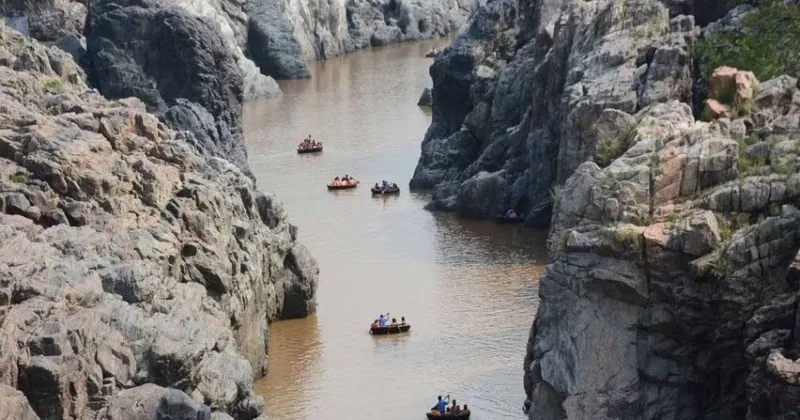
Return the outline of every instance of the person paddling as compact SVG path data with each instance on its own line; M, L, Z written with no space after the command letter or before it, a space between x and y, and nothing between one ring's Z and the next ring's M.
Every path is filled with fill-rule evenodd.
M444 400L441 395L438 395L438 400L436 404L432 409L432 410L436 410L440 413L442 414L446 413L446 409L448 404L450 400L450 396L448 394Z

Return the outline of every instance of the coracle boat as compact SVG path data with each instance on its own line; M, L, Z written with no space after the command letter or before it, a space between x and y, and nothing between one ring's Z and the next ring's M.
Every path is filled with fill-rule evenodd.
M314 153L322 152L323 150L323 146L319 146L315 147L302 148L298 147L297 149L297 153L299 154Z
M397 194L401 193L399 187L395 186L389 186L385 191L381 188L377 188L373 187L371 189L372 194L375 195L384 195Z
M381 327L370 327L370 334L377 335L382 335L395 334L407 332L410 330L410 325L406 324L407 325L397 325L393 326L389 325Z
M525 219L524 215L518 215L515 217L510 217L503 215L497 215L495 219L495 222L501 224L515 224L522 223L526 220Z
M430 58L434 58L438 55L439 51L437 50L433 50L426 53L425 57Z
M456 414L450 413L435 415L430 412L426 413L428 419L433 420L441 419L454 420L469 420L471 412L467 411Z
M344 185L337 185L327 184L328 191L329 190L337 190L352 189L357 187L359 182L357 180L355 183Z

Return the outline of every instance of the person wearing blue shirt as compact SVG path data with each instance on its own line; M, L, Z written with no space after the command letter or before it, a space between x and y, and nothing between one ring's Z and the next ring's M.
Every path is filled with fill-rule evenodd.
M448 394L444 400L441 395L439 396L438 397L438 401L435 407L436 410L443 414L446 412L446 408L450 400L450 396Z
M388 317L389 313L387 313L385 317L382 313L379 318L379 322L381 327L385 326L388 321Z

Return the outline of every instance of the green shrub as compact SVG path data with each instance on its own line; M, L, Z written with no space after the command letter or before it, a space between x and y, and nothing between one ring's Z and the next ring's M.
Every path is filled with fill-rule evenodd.
M741 178L750 175L757 174L758 169L759 169L766 164L766 160L761 156L754 156L747 153L746 150L747 146L751 145L753 140L749 138L738 142L739 146L739 152L737 164L738 173Z
M631 245L638 244L641 237L641 233L636 229L629 227L621 227L616 230L615 235L616 242L623 245Z
M761 1L758 10L743 18L741 29L718 32L697 41L695 55L700 66L700 74L704 84L716 68L726 65L753 72L759 80L764 81L785 74L800 76L800 58L798 40L800 36L800 5L787 5L781 0Z
M781 212L781 205L778 203L774 202L769 205L768 211L769 215L773 217L780 216Z
M16 173L14 174L9 174L8 178L11 182L18 183L27 183L27 178L25 174L20 173Z
M595 162L601 167L605 168L611 164L616 159L624 153L624 150L620 141L620 140L613 138L607 138L602 140L598 145Z
M556 184L551 187L551 193L553 200L554 203L558 203L560 201L561 197L562 188L561 186Z
M42 85L46 92L52 94L59 94L64 92L64 88L62 84L60 79L51 79L43 80Z

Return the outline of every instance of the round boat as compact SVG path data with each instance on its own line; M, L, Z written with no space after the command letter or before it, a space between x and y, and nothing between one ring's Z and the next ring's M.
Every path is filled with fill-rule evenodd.
M434 420L438 419L457 420L469 420L471 412L467 411L468 412L464 412L456 414L448 413L437 415L431 414L430 412L426 413L428 419Z
M519 215L516 217L510 217L502 215L497 215L495 219L495 222L501 224L515 224L522 223L526 220L525 219L524 215Z
M401 193L399 187L388 187L385 191L381 188L377 188L373 187L372 186L371 191L373 195L382 195L397 194Z
M435 52L431 51L427 53L426 53L425 57L430 58L434 58L438 55L438 51Z
M389 325L381 327L370 327L370 334L377 335L382 335L395 334L407 332L410 330L410 325L403 325L391 326Z
M353 184L343 185L337 185L327 184L328 191L329 190L337 190L352 189L357 187L358 186L358 182L357 182Z
M323 146L317 146L319 147L302 148L298 148L297 151L298 154L315 153L322 152L323 150Z

